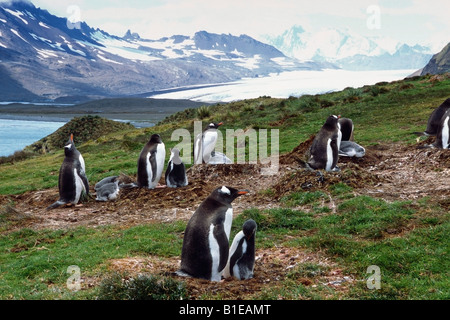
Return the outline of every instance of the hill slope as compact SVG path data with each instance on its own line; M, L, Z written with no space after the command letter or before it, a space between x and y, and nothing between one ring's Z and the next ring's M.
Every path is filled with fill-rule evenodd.
M411 132L424 130L430 112L449 96L450 79L447 75L439 79L428 76L358 88L349 88L340 92L286 99L264 97L184 111L173 115L155 127L114 132L77 146L85 158L88 178L92 185L104 177L122 173L122 178L135 179L137 158L142 147L152 133L160 133L167 149L181 142L171 134L177 129L184 129L193 134L195 121L223 121L222 134L239 129L254 129L260 135L262 129L279 130L280 159L277 175L263 175L261 169L271 164L245 164L188 166L189 186L179 189L161 188L152 190L130 189L121 191L118 200L106 203L89 200L80 207L44 211L57 197L57 173L63 158L62 150L12 164L1 165L0 217L5 223L1 226L0 257L7 267L7 285L0 289L0 296L12 299L43 298L95 299L104 280L116 271L127 280L143 273L169 278L184 284L191 299L448 299L448 260L444 251L449 227L450 150L416 149L422 143ZM258 222L255 277L247 281L229 280L217 283L194 279L180 279L170 275L178 268L184 228L192 213L211 191L222 184L246 188L252 192L234 201L233 237L247 218ZM299 164L311 141L329 114L338 114L353 119L355 126L355 140L366 148L366 156L359 159L339 159L341 172L319 174L304 170ZM66 291L65 269L74 263L83 270L83 290L76 293ZM369 290L366 285L367 266L378 265L382 273L381 290Z
M433 56L429 62L423 69L421 74L424 75L429 74L427 73L434 74L440 74L448 72L450 72L450 43L449 43L440 52Z

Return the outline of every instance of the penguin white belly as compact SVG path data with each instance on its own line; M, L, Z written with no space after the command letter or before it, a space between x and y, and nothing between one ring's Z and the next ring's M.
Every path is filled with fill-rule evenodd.
M213 132L206 131L204 134L203 139L203 148L202 146L203 152L203 159L204 159L206 163L209 159L215 147L217 141L218 135L217 131L213 131Z
M153 173L150 161L150 153L148 153L146 157L146 168L148 183L148 187L150 188L152 184Z
M156 159L157 167L156 174L156 178L154 182L154 186L156 186L158 183L163 171L165 159L165 147L164 143L160 143L157 148Z
M200 164L202 163L201 154L200 156L201 150L202 137L201 134L199 134L196 139L194 143L195 143L194 148L194 164Z
M333 151L331 147L331 139L328 139L327 144L326 150L327 156L327 160L325 168L326 171L331 171L333 162Z
M221 271L223 270L218 271L220 260L220 248L218 243L213 233L214 231L214 225L212 224L211 223L208 237L209 247L210 252L212 260L211 269L211 281L220 281L221 279Z
M444 124L442 130L442 147L445 149L449 148L449 142L450 144L449 138L450 140L449 125L449 121L450 117L447 117L444 122Z
M233 216L233 209L231 208L229 208L226 212L224 225L224 229L228 239L230 239L231 228L232 224Z
M238 259L233 267L233 273L234 277L238 279L239 280L243 280L241 277L241 269L239 265L239 263L240 259ZM242 244L242 256L246 253L247 247L247 242L244 240ZM248 272L245 272L244 277L245 278L247 273Z
M227 278L231 276L230 268L232 268L235 266L230 266L231 258L237 249L240 241L244 236L244 234L242 230L238 232L234 238L231 246L229 251L229 255L226 267L225 268L223 274L224 277Z
M80 153L79 160L79 161L81 165L81 167L84 173L86 172L85 167L85 163L84 159Z
M74 169L75 185L75 197L72 203L75 204L77 204L78 203L81 196L81 192L84 190L85 192L85 187L83 182L81 178L78 174L76 169Z
M338 128L338 133L337 146L338 150L339 150L341 143L342 139L342 135L341 126L338 122L337 126Z

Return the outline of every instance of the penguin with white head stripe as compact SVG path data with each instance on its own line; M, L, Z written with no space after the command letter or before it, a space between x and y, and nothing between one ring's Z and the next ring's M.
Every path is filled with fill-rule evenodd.
M213 123L215 122L209 124L205 130L195 138L194 145L194 164L198 164L207 163L214 153L214 149L216 145L218 137L218 130L219 126L223 125L223 122L217 123Z
M144 188L153 189L157 186L162 175L163 170L165 161L165 157L166 153L165 146L159 134L153 134L150 139L148 143L144 146L140 154L138 161L137 183L140 188Z
M229 249L229 240L233 216L232 201L238 197L248 193L248 190L239 190L231 187L223 186L216 189L202 202L188 222L184 235L181 257L181 263L180 268L176 273L177 275L205 279L213 281L220 281L224 269L228 261Z
M229 255L229 259L223 274L224 278L233 277L239 280L253 279L255 259L255 236L257 225L253 219L248 219L243 225L242 230L237 233L230 248Z
M85 171L85 161L81 154L76 148L73 139L73 134L71 134L68 142L64 147L65 158L60 168L58 184L59 194L59 200L52 204L46 209L52 209L69 204L76 205L79 201L82 193L89 195L89 183Z

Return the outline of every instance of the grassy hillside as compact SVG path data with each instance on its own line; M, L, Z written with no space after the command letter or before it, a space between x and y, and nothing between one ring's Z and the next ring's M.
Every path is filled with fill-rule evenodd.
M356 185L364 177L359 163L350 163L339 176L326 175L327 182L316 189L303 189L295 179L302 175L300 169L290 168L279 184L259 191L253 200L245 200L245 207L233 223L232 235L236 234L245 219L252 218L258 223L257 250L260 254L255 271L256 278L247 282L212 284L175 278L185 290L181 294L184 299L411 299L449 299L449 202L428 196L419 196L409 199L393 198L391 194L372 195ZM59 167L64 157L61 149L24 160L0 165L0 261L0 283L0 299L94 299L100 296L108 299L129 297L121 291L131 293L120 279L129 279L137 270L172 280L166 273L154 271L148 264L162 270L173 268L178 262L187 218L148 221L132 224L103 224L94 228L84 224L73 228L35 228L41 217L22 210L21 202L34 205L42 192L56 190ZM357 88L350 88L334 93L285 99L266 97L185 110L172 115L154 127L142 129L127 128L90 139L77 146L86 161L87 175L92 185L106 176L123 173L135 177L137 158L142 147L153 133L160 133L167 149L179 143L171 140L172 131L183 127L193 133L195 121L223 121L222 133L229 129L280 129L280 154L287 154L318 131L329 114L337 114L353 119L355 126L355 140L362 145L389 153L390 146L412 147L418 140L411 132L424 130L430 113L450 95L450 80L449 75L437 77L427 76ZM111 207L96 205L92 200L85 205L90 215L120 215L124 205L137 220L142 213L134 203L139 196L148 199L145 210L154 210L156 215L163 215L164 209L150 206L155 193L144 194L132 192ZM78 265L82 271L83 289L76 292L66 289L68 265ZM367 290L367 267L376 264L382 271L382 286L380 290ZM193 181L191 192L200 193L214 183L218 176L212 172L204 182ZM82 219L81 212L73 211L69 216L61 210L57 219ZM447 161L432 165L434 172L448 172ZM126 261L133 261L135 268L117 267ZM445 150L432 159L448 159ZM170 196L175 203L190 200ZM115 288L117 295L107 292L106 287ZM280 196L274 196L282 187L286 189ZM169 192L161 189L157 194L161 196ZM275 277L268 269L279 273Z

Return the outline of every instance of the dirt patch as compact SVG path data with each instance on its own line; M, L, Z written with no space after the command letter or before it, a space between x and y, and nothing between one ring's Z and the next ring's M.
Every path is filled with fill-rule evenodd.
M235 200L233 204L235 217L248 208L264 209L278 206L280 198L292 192L322 190L332 197L329 187L337 183L343 183L352 187L355 194L368 195L382 198L388 201L401 200L416 200L427 197L444 208L450 209L450 150L430 149L418 149L424 142L416 145L384 144L366 147L366 155L362 158L340 158L338 164L342 171L330 173L304 170L298 159L304 158L312 139L308 139L288 154L281 156L279 170L276 175L262 175L262 166L250 164L238 165L200 165L191 167L188 171L189 185L183 188L131 189L122 189L117 200L109 202L96 202L93 198L79 206L62 208L47 211L46 207L58 199L57 188L30 192L20 195L0 196L0 214L9 215L10 227L9 232L23 228L44 229L66 229L80 226L93 227L108 225L119 225L123 227L155 222L168 222L178 220L188 221L200 203L218 186L227 185L250 190L250 193ZM281 288L286 277L305 286L328 285L334 293L347 290L355 280L349 275L345 275L339 267L319 253L305 252L297 248L277 248L256 250L255 278L246 281L226 280L219 283L196 279L182 278L186 282L190 296L197 300L220 295L224 299L249 299L270 288ZM172 276L179 266L179 258L139 257L130 257L107 262L111 270L132 273L146 272ZM295 276L294 268L306 262L325 266L325 272L319 277ZM97 285L101 279L82 279L90 287ZM396 236L404 230L387 230ZM91 193L95 194L92 182Z
M300 285L315 287L319 285L328 286L336 291L345 291L352 282L356 281L350 276L345 276L335 263L330 259L319 253L304 252L294 248L279 247L270 249L260 249L256 251L254 278L246 280L237 280L233 278L224 279L218 283L200 279L180 277L173 274L179 269L180 260L176 258L144 257L136 257L112 260L108 262L108 270L115 272L123 273L133 276L144 273L177 278L185 282L190 296L196 299L208 299L208 297L219 296L225 299L251 299L256 294L269 287L274 288L283 286L283 282L287 277ZM317 276L313 273L306 275L295 271L298 267L306 263L319 266L322 271ZM298 300L304 298L299 296Z
M420 149L416 147L430 144L428 140L416 145L407 146L400 144L383 144L366 147L366 155L361 158L352 158L340 157L339 162L340 172L310 171L304 169L298 159L304 158L314 137L309 138L290 153L280 156L279 169L275 175L262 175L262 166L258 164L204 165L193 166L188 171L189 186L181 188L158 188L151 190L135 188L121 190L117 200L108 202L97 202L93 198L79 206L61 208L49 211L45 208L58 199L58 188L29 192L19 195L0 196L0 211L18 219L12 226L13 230L25 227L37 229L62 229L80 226L92 227L118 224L126 226L152 222L167 222L175 220L187 221L198 206L216 187L223 185L250 190L250 193L235 200L233 205L236 216L247 208L270 208L277 205L277 200L291 192L302 191L328 190L329 186L342 182L353 188L355 193L374 196L389 200L415 200L428 196L448 209L450 190L450 150L434 149ZM95 197L94 185L91 181L91 194Z

